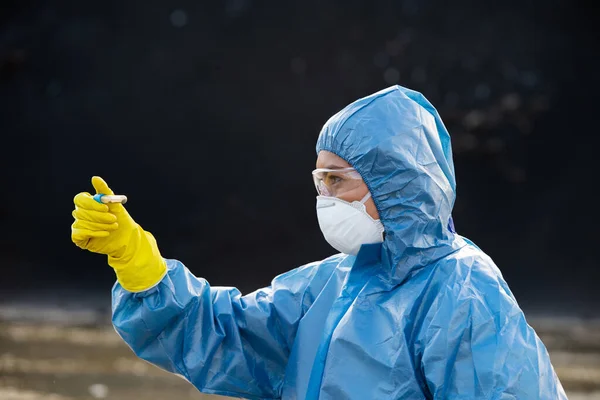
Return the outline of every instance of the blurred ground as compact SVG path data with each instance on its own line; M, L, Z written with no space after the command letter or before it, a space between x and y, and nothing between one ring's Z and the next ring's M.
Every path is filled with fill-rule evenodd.
M66 312L48 308L39 309L0 306L0 400L87 400L98 399L129 400L141 398L145 400L180 399L218 399L214 396L202 395L180 377L165 372L137 358L115 333L105 312L84 310ZM571 400L600 399L600 319L530 317L529 321L535 328L550 351L553 363Z

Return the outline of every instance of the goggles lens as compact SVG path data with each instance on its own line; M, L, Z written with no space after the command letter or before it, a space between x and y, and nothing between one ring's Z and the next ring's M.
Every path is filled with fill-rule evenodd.
M361 184L362 180L361 176L355 169L350 167L351 168L335 169L328 169L324 168L316 169L312 172L313 180L318 194L322 196L332 197L336 197L356 188Z

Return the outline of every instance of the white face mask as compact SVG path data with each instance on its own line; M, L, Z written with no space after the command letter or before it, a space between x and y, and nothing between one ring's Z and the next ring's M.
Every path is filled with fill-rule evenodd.
M341 252L347 254L356 255L362 244L366 244L379 243L383 242L383 236L384 228L380 220L375 220L367 213L365 203L370 196L370 192L360 201L356 201L349 203L343 200L333 197L317 196L317 214L319 225L326 240L332 247Z

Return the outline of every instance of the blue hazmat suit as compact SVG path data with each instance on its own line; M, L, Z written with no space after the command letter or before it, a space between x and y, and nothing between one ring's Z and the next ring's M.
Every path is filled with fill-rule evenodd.
M138 356L166 370L181 375L202 392L251 399L520 399L567 399L544 345L529 324L494 262L472 242L454 232L450 219L455 196L455 180L450 138L435 108L419 93L396 85L358 100L334 115L324 126L317 141L317 153L323 149L335 153L356 168L368 186L386 231L384 243L363 245L356 256L340 254L294 269L275 278L270 286L243 296L235 287L211 287L206 280L195 277L179 260L167 260L168 273L158 285L142 293L127 293L117 282L113 290L113 323L117 331Z

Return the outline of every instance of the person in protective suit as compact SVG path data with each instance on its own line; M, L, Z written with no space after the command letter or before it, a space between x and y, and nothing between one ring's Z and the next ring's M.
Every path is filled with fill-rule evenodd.
M312 173L317 190L317 217L326 240L340 252L324 260L305 265L275 277L270 286L243 296L235 287L211 287L207 281L193 275L180 261L162 258L153 236L135 223L122 204L100 204L88 192L76 195L72 239L81 248L108 255L108 263L115 269L118 281L113 288L112 321L117 332L138 356L166 370L181 375L202 392L251 399L567 399L545 347L528 322L495 263L474 244L454 231L451 214L455 198L455 180L450 138L435 108L419 93L396 85L351 103L326 122L317 140L317 169ZM98 194L114 194L100 177L91 178Z

